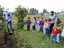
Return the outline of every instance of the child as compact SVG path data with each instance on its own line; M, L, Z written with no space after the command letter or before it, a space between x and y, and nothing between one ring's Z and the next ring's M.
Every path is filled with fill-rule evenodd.
M63 45L64 37L64 27L61 34L61 42Z
M52 20L48 19L47 20L46 29L46 33L49 37L50 35L50 21Z
M62 30L63 26L62 28L63 24L62 26L62 21L58 18L56 18L54 28L56 25L60 25L60 28L59 26L58 30ZM60 33L62 32L58 32L57 36L56 37L56 42L59 43L60 43Z
M57 29L61 26L60 25L56 25L56 26L52 31L50 40L50 44L53 44L53 40L54 38L54 43L56 43L56 36L60 30Z
M44 23L43 18L41 18L40 25L40 31L44 32L43 31L43 27Z
M35 32L35 28L36 22L36 17L34 17L33 21L32 19L32 24L33 32Z
M44 27L43 25L44 36L46 35L46 31L47 19L44 19Z
M30 25L31 23L30 18L29 16L27 22L26 20L27 27L27 31L31 30L30 29Z
M37 17L36 26L36 31L38 31L39 33L40 29L40 22L39 17Z

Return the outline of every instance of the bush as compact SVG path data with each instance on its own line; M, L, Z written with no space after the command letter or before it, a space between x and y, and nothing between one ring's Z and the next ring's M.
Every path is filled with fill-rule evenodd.
M3 18L3 14L2 14L4 10L3 11L3 7L0 6L0 31L4 31L5 29L5 19Z
M26 8L22 7L20 5L16 7L18 8L15 9L15 16L16 16L18 20L17 25L18 29L23 29L25 23L24 18L28 13L28 10Z

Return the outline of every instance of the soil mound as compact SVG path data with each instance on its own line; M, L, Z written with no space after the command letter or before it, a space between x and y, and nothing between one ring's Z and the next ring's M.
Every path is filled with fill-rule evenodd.
M17 44L16 39L14 34L11 35L7 32L0 32L0 48L18 48L16 46Z

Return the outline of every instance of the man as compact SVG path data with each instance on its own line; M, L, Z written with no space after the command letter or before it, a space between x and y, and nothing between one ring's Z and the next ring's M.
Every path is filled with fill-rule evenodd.
M4 14L3 14L5 18L6 22L6 27L8 32L13 33L12 30L12 15L11 17L10 13L6 13Z
M50 34L51 34L53 27L55 23L56 16L54 11L51 11L50 14L49 19L51 19L51 20L50 24L51 22L50 29Z

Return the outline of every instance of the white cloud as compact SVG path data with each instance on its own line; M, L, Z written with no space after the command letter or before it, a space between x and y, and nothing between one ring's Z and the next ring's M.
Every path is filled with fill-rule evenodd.
M43 12L41 11L45 8L49 11L53 10L56 11L61 11L61 9L64 9L64 5L63 7L64 3L64 0L0 0L0 3L3 7L8 8L9 8L9 11L13 11L17 5L21 5L27 8L35 8L39 10L39 12Z

